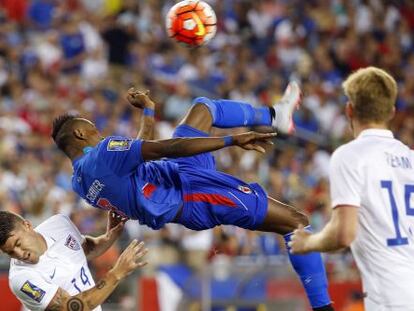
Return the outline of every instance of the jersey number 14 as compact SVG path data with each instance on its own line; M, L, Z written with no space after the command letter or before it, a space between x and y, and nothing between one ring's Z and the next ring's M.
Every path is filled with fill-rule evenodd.
M83 266L80 271L80 279L81 283L85 286L85 285L89 285L90 286L91 284L84 268ZM77 278L75 278L71 281L75 288L79 293L83 291L78 287L77 281Z
M387 239L387 246L399 246L408 244L408 238L402 236L400 229L399 222L399 216L398 209L394 195L392 185L393 185L392 181L387 180L383 180L381 183L381 187L387 190L392 212L392 217L396 235L394 238ZM414 216L414 208L410 205L411 196L414 192L414 185L404 185L404 193L405 209L406 215L410 216Z

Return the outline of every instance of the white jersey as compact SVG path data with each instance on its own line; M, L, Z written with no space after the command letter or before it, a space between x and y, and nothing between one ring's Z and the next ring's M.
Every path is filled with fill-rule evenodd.
M387 130L369 129L364 131L353 141L337 149L333 154L330 165L330 180L332 204L334 208L340 205L350 205L359 207L359 224L357 236L351 246L352 252L361 273L364 291L366 295L365 308L369 311L396 311L414 311L414 239L412 231L414 227L414 152L400 141L394 138L392 132Z
M84 238L69 218L63 215L55 215L45 221L34 229L43 236L47 243L47 250L40 258L38 264L30 264L14 259L11 260L9 273L9 285L13 292L26 308L30 310L45 310L56 293L59 287L65 290L72 296L95 286L95 284L87 263L86 257L83 250L82 245ZM102 310L99 307L94 310Z

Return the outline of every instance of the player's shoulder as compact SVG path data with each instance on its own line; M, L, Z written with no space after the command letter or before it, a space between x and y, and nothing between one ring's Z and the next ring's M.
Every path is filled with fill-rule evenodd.
M13 293L27 309L34 310L45 310L59 288L59 285L52 283L45 278L40 272L33 269L23 269L25 270L20 270L16 273L9 276L9 287Z
M29 278L33 277L36 278L41 277L41 273L37 271L34 269L35 265L16 265L17 260L12 260L11 263L8 276L9 280L10 288L16 288ZM12 262L14 261L15 263Z
M135 139L129 137L119 136L107 136L102 142L100 148L103 151L126 151L130 149L132 144L135 140Z
M72 226L73 224L69 217L63 214L55 214L44 221L35 228L38 230L43 230L57 227L61 226L65 227L66 226Z
M353 140L349 142L340 146L333 152L332 157L333 159L337 159L348 158L348 159L353 158L357 158L358 154L360 154L361 150L361 143L357 140Z
M78 230L74 223L72 222L68 216L61 214L57 214L52 216L36 227L36 231L42 234L50 237L55 240L59 239L65 236L69 233L73 233L78 234Z
M41 272L36 270L36 265L15 265L10 265L9 276L8 275L9 283L9 287L15 294L23 288L27 282L32 283L39 279L43 279Z
M411 147L407 145L403 142L398 139L394 138L393 140L397 148L408 153L410 153L414 154L414 152L413 147Z
M345 169L345 168L353 170L359 169L365 165L366 161L369 161L370 156L366 156L369 154L369 150L365 150L367 146L363 146L359 140L353 140L337 148L333 153L330 159L329 165L331 173L340 168Z

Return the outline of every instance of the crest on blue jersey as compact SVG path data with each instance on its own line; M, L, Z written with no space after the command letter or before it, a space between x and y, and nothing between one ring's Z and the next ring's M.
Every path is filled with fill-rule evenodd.
M45 291L35 285L29 281L27 280L19 290L28 296L32 299L40 303L44 296L45 295Z
M107 145L107 151L125 151L130 149L132 141L131 139L118 139L112 138L114 139L110 139Z
M69 234L65 242L65 246L75 251L80 250L80 246L78 242L74 237Z
M238 190L239 190L245 193L246 194L251 194L252 192L252 191L249 187L240 185L238 186Z

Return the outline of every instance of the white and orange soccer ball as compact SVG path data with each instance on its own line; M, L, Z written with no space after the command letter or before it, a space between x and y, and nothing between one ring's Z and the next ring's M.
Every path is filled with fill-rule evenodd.
M216 24L217 21L215 13L211 6L203 1L189 0L181 1L174 5L168 12L166 19L166 28L169 36L178 42L190 47L197 47L205 44L213 38L216 32L217 27Z

